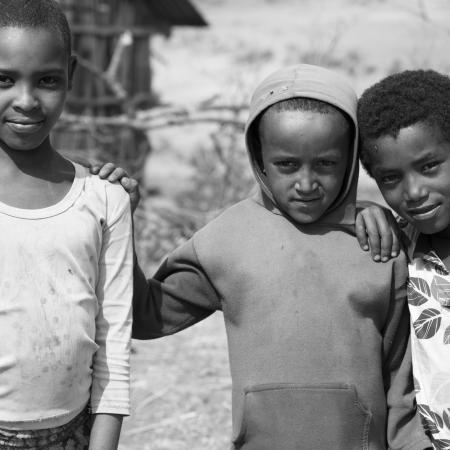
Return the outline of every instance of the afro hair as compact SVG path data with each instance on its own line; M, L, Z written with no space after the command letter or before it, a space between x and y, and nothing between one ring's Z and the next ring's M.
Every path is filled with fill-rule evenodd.
M418 123L422 123L430 126L439 129L445 139L450 142L450 77L432 70L407 70L387 77L366 90L359 99L357 115L361 142L361 151L360 156L363 165L370 175L370 162L365 147L366 142L387 135L396 138L401 129Z

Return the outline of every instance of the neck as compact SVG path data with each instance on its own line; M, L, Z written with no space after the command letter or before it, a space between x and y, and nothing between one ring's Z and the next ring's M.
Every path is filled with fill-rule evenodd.
M447 228L438 233L436 233L430 236L432 240L446 240L450 241L450 227L448 228Z
M19 173L35 176L52 173L51 168L55 166L62 158L51 146L48 137L39 147L29 150L14 150L0 143L0 167L2 172Z
M440 234L435 234L430 236L430 242L432 248L444 263L447 268L450 268L450 236L447 234L442 235Z

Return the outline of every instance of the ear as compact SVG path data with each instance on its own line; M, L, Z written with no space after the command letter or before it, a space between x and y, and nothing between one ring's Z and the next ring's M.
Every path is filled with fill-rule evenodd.
M75 55L71 55L69 60L68 75L68 89L70 90L72 87L72 83L73 77L77 64L77 59Z

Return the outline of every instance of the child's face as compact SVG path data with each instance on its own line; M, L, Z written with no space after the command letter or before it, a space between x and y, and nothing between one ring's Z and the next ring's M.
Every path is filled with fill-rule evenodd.
M440 131L432 127L419 123L414 125L401 129L397 137L385 136L370 141L366 147L369 154L371 170L378 185L386 201L392 209L413 225L421 232L427 234L433 234L442 232L450 237L450 143L444 140Z
M62 112L67 92L69 88L73 69L75 64L73 60L68 58L65 48L58 38L49 30L38 28L25 28L7 27L0 30L0 145L13 150L31 150L39 147L47 138L50 131Z
M345 118L338 113L324 113L305 111L274 111L269 109L262 117L259 130L262 150L263 166L268 185L279 207L296 222L305 224L314 222L320 218L332 204L340 192L346 170L350 144L350 135Z

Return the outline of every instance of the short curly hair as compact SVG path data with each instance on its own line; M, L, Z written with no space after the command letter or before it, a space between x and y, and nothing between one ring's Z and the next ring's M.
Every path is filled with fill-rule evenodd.
M396 138L401 129L418 123L423 123L440 130L444 139L450 142L450 78L446 75L437 72L433 70L407 70L387 77L367 89L359 99L357 113L360 135L360 159L368 174L372 176L370 169L370 159L364 144L371 140L384 136L390 136Z
M50 30L61 37L66 52L69 56L72 50L71 47L71 31L66 17L59 3L54 0L0 0L0 28L10 27L27 28L42 28Z

